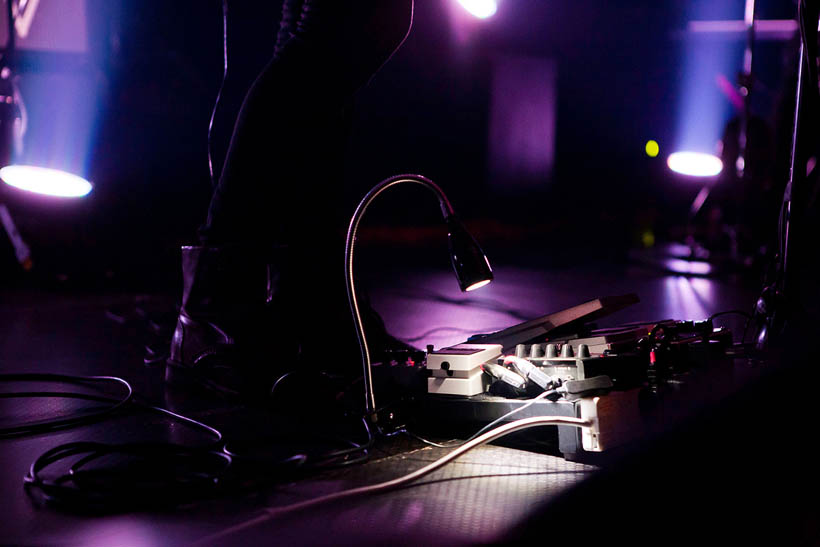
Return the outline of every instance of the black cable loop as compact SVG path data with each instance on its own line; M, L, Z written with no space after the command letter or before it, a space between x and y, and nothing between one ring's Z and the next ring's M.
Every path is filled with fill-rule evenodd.
M133 400L133 391L129 383L121 378L109 376L72 376L59 374L41 373L18 373L16 374L0 374L0 383L27 382L52 382L86 386L96 384L113 383L125 388L126 394L123 398L119 399L91 394L48 391L44 392L32 391L0 393L0 398L42 397L69 398L102 402L110 402L112 405L94 413L71 417L27 423L10 427L0 428L0 439L53 431L97 422L121 410Z

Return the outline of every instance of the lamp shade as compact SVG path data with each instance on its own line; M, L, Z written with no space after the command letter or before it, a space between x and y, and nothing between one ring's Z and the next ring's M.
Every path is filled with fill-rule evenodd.
M451 260L461 291L471 291L490 283L493 279L493 274L488 260L483 251L474 238L469 233L459 219L454 215L449 215L446 219Z

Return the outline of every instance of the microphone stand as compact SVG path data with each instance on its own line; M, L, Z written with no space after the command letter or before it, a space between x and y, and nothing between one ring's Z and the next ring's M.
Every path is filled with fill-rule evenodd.
M810 88L812 94L817 97L817 73L810 65L815 62L817 48L807 42L817 40L818 12L815 8L809 15L815 15L807 21L803 8L798 11L798 25L801 29L801 40L799 52L796 95L792 131L789 177L784 193L778 228L778 252L775 259L774 281L764 287L755 305L754 315L757 326L755 348L762 351L772 349L780 345L788 331L793 327L800 304L795 281L796 261L794 257L795 235L795 225L801 237L804 227L800 225L803 214L796 205L804 203L799 197L805 195L806 166L804 149L806 145L800 135L802 113L806 107L806 90ZM804 33L802 29L813 30L812 34ZM805 0L800 0L801 9L805 4ZM811 77L806 81L806 73Z

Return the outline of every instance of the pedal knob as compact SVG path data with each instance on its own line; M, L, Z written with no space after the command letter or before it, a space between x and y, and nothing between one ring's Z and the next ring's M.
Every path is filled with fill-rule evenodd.
M539 358L543 357L543 353L542 346L539 344L532 344L530 352L530 357L533 358Z
M587 344L580 344L578 348L577 356L580 358L586 358L590 357L590 352Z
M561 352L561 357L564 358L569 358L574 357L574 353L572 347L569 343L565 343L562 347Z
M525 358L526 356L527 350L527 346L524 344L517 344L515 350L515 356L521 358Z
M557 349L555 344L547 344L546 349L546 359L557 358L558 354Z

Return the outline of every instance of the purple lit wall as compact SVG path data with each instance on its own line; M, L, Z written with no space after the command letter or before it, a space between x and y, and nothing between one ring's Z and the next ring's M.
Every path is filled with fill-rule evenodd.
M544 186L550 179L555 158L556 112L556 64L548 59L521 57L498 57L494 60L491 93L489 138L488 148L490 165L491 183L503 191L529 190Z

